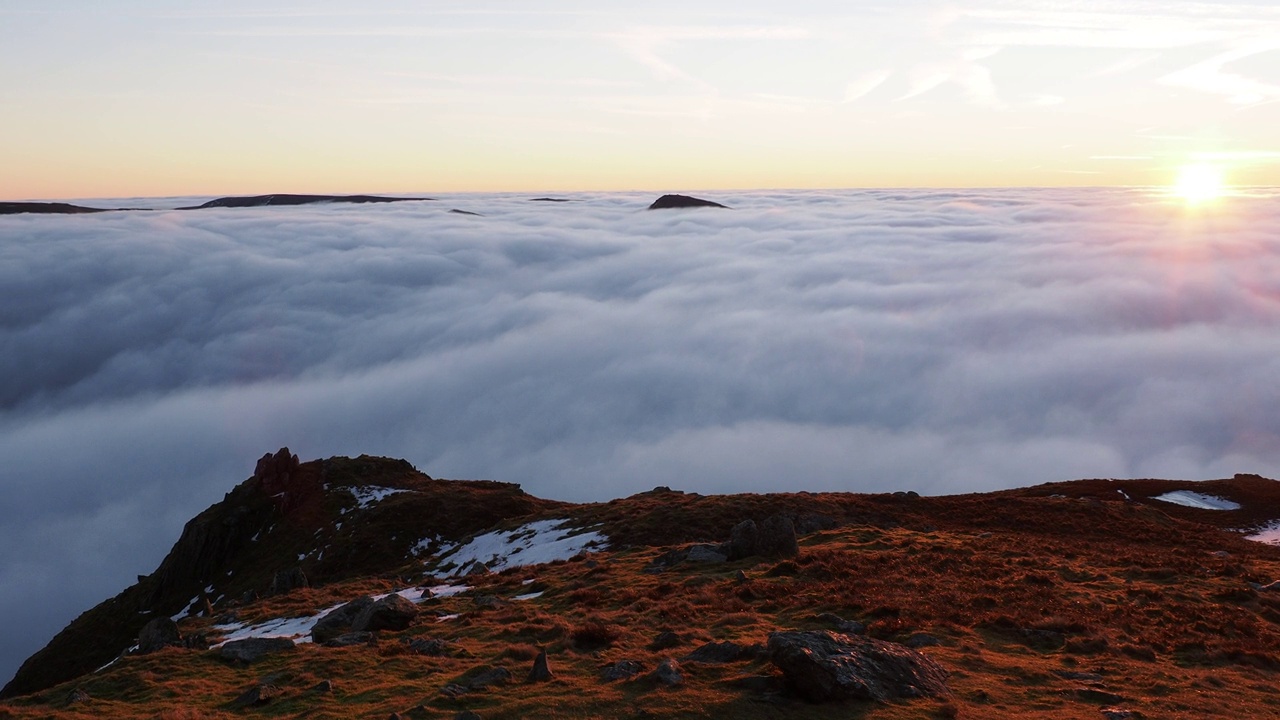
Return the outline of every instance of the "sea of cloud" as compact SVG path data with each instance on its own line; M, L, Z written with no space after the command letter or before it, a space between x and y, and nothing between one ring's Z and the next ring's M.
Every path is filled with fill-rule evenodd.
M461 195L428 202L0 218L0 616L0 681L76 614L154 569L187 520L250 474L259 455L286 445L305 459L365 453L406 458L431 476L517 481L533 494L567 500L603 500L663 485L707 493L789 490L968 492L1084 477L1222 477L1237 472L1280 473L1280 202L1266 192L1195 209L1149 190L715 192L732 210L643 211L655 194L578 194L566 203L531 202L528 195ZM189 198L134 202L177 207Z

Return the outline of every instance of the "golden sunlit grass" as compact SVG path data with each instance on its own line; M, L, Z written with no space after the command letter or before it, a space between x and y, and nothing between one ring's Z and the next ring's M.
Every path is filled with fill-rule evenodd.
M1227 190L1222 170L1216 166L1205 164L1186 165L1180 170L1174 186L1174 193L1189 204L1197 205L1216 200L1226 194Z

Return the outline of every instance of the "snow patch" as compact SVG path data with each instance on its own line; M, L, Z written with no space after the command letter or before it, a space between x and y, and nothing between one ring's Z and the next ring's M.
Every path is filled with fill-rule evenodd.
M1259 528L1255 529L1245 538L1254 541L1274 545L1280 545L1280 520L1274 520L1269 523Z
M519 601L523 601L535 599L540 597L545 593L542 591L535 592L514 596L513 600Z
M357 502L360 509L365 509L378 502L392 495L411 491L399 488L391 488L376 486L357 486L344 488L353 495Z
M1168 492L1152 499L1198 509L1215 510L1236 510L1241 508L1239 504L1219 497L1190 491L1180 490Z
M441 559L454 562L459 571L477 561L484 563L490 570L495 571L568 559L590 548L604 548L607 544L607 537L596 531L574 534L578 528L564 527L569 521L553 519L530 523L511 531L497 531L478 536L465 545L447 554L440 554Z

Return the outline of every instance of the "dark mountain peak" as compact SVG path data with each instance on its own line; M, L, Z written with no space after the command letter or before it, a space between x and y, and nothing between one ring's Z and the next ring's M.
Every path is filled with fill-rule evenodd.
M647 208L650 210L684 208L707 207L730 209L726 206L719 203L689 196L677 194L666 194L655 201Z
M268 194L270 195L224 197L212 200L200 205L177 208L183 210L227 207L226 208L277 206L293 206L326 203L349 203L358 204L432 200L432 198L400 198L370 195L346 195Z

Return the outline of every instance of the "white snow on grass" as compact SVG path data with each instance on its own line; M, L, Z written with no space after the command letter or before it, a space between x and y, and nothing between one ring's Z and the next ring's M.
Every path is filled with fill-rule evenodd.
M1274 545L1280 545L1280 520L1273 520L1268 524L1252 531L1245 538L1254 541Z
M535 599L543 595L543 591L529 593L515 596L514 595L513 600L520 601L525 601Z
M340 603L326 608L315 615L302 617L275 619L254 624L234 623L213 625L213 629L224 637L211 647L216 648L230 641L254 638L287 638L299 643L311 642L310 634L316 623L328 614L346 603ZM414 587L394 592L413 602L420 603L433 597L449 597L470 590L470 586L457 584L443 584L427 587ZM393 593L386 593L372 596L375 601L386 597Z
M360 509L365 509L389 496L412 491L400 488L391 488L376 486L356 486L344 488L354 496Z
M509 568L539 564L568 559L588 549L603 549L607 544L607 537L596 531L573 534L577 528L563 527L570 521L553 519L533 522L511 531L497 531L478 536L465 545L447 554L440 554L441 559L455 563L457 572L463 572L476 561L483 563L492 571L501 571Z
M1219 497L1190 491L1180 490L1168 492L1153 499L1194 508L1210 510L1236 510L1241 508L1239 504Z

